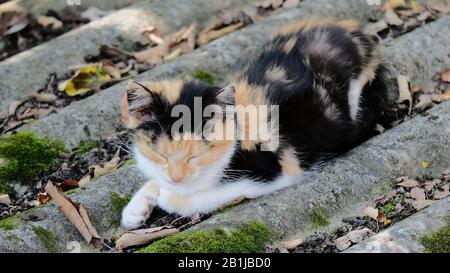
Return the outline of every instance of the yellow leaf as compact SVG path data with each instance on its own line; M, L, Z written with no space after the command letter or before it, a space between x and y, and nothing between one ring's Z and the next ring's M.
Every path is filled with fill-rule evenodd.
M383 224L385 225L389 225L391 222L392 221L388 219L386 220L385 220Z
M101 65L92 65L94 66L89 66L79 69L72 78L63 83L60 89L65 92L70 96L82 95L92 90L98 90L102 85L111 80L111 76L104 71Z
M421 167L425 169L429 168L429 162L425 161L424 160L421 164Z

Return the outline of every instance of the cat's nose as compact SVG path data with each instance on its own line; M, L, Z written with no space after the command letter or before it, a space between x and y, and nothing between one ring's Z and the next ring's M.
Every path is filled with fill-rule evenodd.
M170 174L170 177L173 182L178 183L182 181L184 177L183 176L182 174L177 173L174 173Z

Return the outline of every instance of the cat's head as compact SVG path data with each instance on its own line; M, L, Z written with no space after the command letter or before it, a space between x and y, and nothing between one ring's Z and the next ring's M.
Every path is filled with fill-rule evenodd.
M230 126L225 120L227 108L234 103L234 87L222 88L208 85L199 81L172 80L168 81L139 83L130 81L122 100L122 119L126 126L135 131L134 152L139 168L148 176L154 178L164 187L182 191L195 191L208 188L218 181L224 169L228 164L233 154L236 142L224 135L224 130Z

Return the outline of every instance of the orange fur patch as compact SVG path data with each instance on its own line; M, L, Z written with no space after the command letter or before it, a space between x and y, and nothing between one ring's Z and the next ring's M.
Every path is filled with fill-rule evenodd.
M178 99L182 89L183 85L183 81L178 79L174 79L176 80L170 80L158 82L148 82L144 83L144 87L145 86L150 90L163 96L171 103L175 103L177 99Z
M167 137L160 137L156 144L149 144L149 139L143 135L139 135L136 141L137 147L141 153L154 162L162 167L168 176L172 178L176 182L181 182L183 179L191 177L195 174L196 167L209 165L214 163L230 149L234 142L233 140L213 141L208 144L200 140L195 140L193 135L187 136L179 140L171 140ZM168 160L161 156L160 154L164 155Z
M296 33L302 30L307 31L318 27L337 26L342 28L348 31L353 31L358 30L359 26L358 22L351 20L339 20L335 18L329 17L323 18L315 18L306 20L302 20L294 22L287 26L281 33L288 34Z
M283 51L287 54L293 49L296 44L297 40L298 39L294 36L288 39L288 40L283 47Z
M284 150L279 161L280 164L282 168L282 171L285 175L293 177L299 177L303 174L303 170L300 167L297 157L296 157L294 149L290 148L285 150Z

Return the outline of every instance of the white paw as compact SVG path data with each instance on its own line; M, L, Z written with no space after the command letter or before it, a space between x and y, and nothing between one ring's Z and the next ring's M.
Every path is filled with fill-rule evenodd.
M138 228L143 225L150 215L151 210L153 209L147 201L143 200L132 200L125 208L122 213L121 226L126 230L133 230Z

